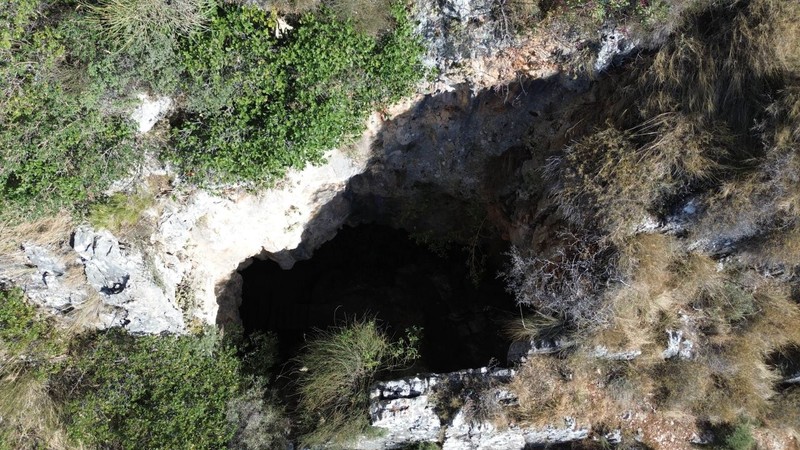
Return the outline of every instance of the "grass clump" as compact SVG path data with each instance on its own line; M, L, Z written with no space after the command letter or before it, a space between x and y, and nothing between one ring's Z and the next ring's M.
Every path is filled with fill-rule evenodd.
M340 327L321 332L312 340L308 342L296 361L301 368L298 381L298 406L301 416L306 418L309 431L300 438L304 446L326 445L343 446L367 430L369 424L367 414L369 400L368 389L377 372L396 369L411 362L418 357L418 331L408 330L404 338L393 341L380 329L374 319L361 319Z
M164 40L186 35L202 26L216 6L214 0L102 0L97 4L89 6L93 18L100 24L107 33L106 39L112 42L113 47L125 51L140 52L150 45L157 45Z
M0 442L5 441L7 448L64 448L67 437L60 426L58 405L49 396L48 377L52 369L55 358L62 354L64 342L51 321L45 320L33 305L29 303L19 289L0 289Z
M121 193L116 193L109 197L104 201L92 204L89 209L88 220L94 228L101 228L106 229L114 233L129 229L135 225L141 220L143 212L153 204L154 198L150 195L142 193L127 194Z

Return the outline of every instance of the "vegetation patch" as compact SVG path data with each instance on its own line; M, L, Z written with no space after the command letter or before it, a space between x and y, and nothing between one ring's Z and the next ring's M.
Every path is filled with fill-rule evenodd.
M174 131L176 151L172 156L194 180L268 182L276 180L289 167L301 168L308 162L320 162L325 151L339 145L362 130L367 114L379 105L394 101L407 94L422 75L419 60L422 49L403 8L397 5L393 10L396 25L391 32L377 39L356 31L351 23L337 21L329 12L318 16L304 15L295 30L280 38L275 36L277 16L252 7L226 8L211 20L208 31L190 38L182 48L182 56L189 80L185 87L192 99L186 115Z
M368 430L369 424L367 414L369 402L368 389L378 372L396 369L410 364L419 356L418 349L419 331L410 329L400 340L391 340L379 327L374 319L356 319L351 323L319 333L313 340L309 341L296 361L299 367L298 392L300 413L307 421L308 432L301 437L303 445L313 446L329 444L342 447Z

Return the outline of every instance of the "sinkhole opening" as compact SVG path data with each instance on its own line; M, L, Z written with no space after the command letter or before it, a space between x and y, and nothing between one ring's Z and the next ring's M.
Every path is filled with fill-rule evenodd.
M505 291L504 281L495 276L499 268L487 265L479 282L470 279L467 251L459 250L436 252L411 240L407 232L380 225L370 224L342 228L334 238L317 249L311 259L297 262L291 270L282 270L278 264L269 260L257 260L240 272L243 278L242 301L239 311L245 333L267 331L277 334L282 359L286 361L295 355L315 329L325 329L355 318L375 317L390 335L401 336L408 327L417 326L423 329L420 346L421 358L412 369L419 372L444 372L496 363L505 366L509 342L501 334L501 323L516 311L512 296Z

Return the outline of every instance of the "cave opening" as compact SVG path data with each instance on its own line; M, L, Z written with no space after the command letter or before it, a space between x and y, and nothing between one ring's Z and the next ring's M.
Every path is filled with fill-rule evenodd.
M284 270L272 260L256 260L240 272L243 278L242 301L239 311L245 333L267 331L277 334L281 359L285 361L294 356L314 329L324 329L356 318L375 317L390 335L399 336L409 327L417 326L423 329L420 345L421 358L412 369L417 372L444 372L496 363L504 366L509 343L502 335L501 322L516 312L512 296L506 292L504 282L495 276L499 269L488 258L482 279L477 283L471 279L467 252L461 250L435 251L413 241L406 232L381 225L371 224L342 228L333 239L317 249L311 259L297 262L291 270Z

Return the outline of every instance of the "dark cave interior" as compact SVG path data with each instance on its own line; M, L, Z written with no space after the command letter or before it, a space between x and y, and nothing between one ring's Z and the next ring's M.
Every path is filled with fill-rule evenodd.
M335 238L320 247L311 259L299 262L290 270L283 270L272 260L256 260L241 272L243 279L242 303L239 312L246 332L271 331L278 336L281 358L285 361L293 356L315 329L322 329L367 316L374 316L390 335L401 336L407 327L422 326L421 359L411 370L418 372L444 372L496 363L504 366L509 342L501 335L501 322L515 313L513 297L504 290L504 282L496 277L498 267L486 267L485 274L477 285L470 279L467 252L460 250L436 253L410 239L407 232L380 225L361 225L341 229Z

